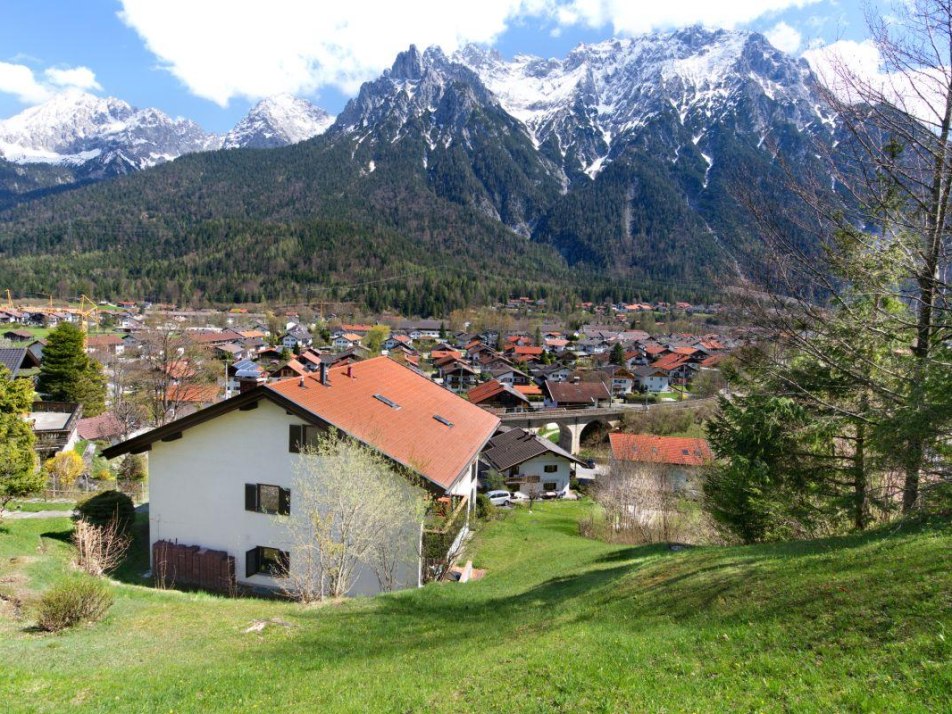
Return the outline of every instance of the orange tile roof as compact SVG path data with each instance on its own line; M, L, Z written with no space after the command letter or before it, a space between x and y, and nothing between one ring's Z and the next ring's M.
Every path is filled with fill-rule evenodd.
M690 360L688 356L675 353L670 353L659 358L651 364L653 367L667 371L675 369L689 362Z
M434 350L430 352L430 357L432 361L435 361L449 357L453 359L461 359L463 356L463 352L456 350Z
M532 384L527 385L514 385L514 389L525 396L542 396L542 390L538 385Z
M528 346L516 346L513 350L514 354L521 356L541 356L544 351L542 347Z
M678 437L669 437L644 434L613 433L609 435L613 458L617 460L677 465L700 466L712 460L712 454L708 443L705 439Z
M442 487L449 488L493 434L499 423L498 418L450 392L409 368L385 357L378 357L347 366L328 369L330 385L322 385L318 375L310 375L301 380L297 378L275 382L264 387L290 400L354 438L369 445ZM395 409L374 396L379 395L400 406ZM444 425L436 416L449 421L453 426Z
M171 385L166 392L168 401L208 404L218 401L220 391L218 385Z

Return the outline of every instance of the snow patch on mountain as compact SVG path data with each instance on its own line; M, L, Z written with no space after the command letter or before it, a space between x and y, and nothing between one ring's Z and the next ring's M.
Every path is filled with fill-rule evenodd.
M265 99L256 104L244 118L229 132L223 137L222 148L272 148L298 143L324 133L333 123L335 118L322 109L307 101L288 94L280 94Z

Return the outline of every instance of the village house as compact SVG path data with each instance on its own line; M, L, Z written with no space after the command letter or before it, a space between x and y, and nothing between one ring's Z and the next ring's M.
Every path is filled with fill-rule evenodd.
M15 348L0 348L0 366L5 367L10 373L10 378L27 377L32 378L36 373L41 363L34 353L25 347L19 347Z
M609 436L612 458L616 464L632 463L653 465L664 468L666 476L676 490L697 491L701 468L710 463L713 457L709 444L705 439L696 438L661 436L646 434L635 434L612 432Z
M657 393L670 391L669 375L666 371L650 366L639 366L631 370L637 381L639 390L653 393Z
M611 406L611 395L607 386L602 381L588 382L575 381L569 382L555 382L547 379L543 385L543 391L546 408L570 408L603 407Z
M107 334L109 335L89 335L86 339L86 352L90 354L94 354L98 356L117 356L122 355L125 349L125 344L122 339L116 335Z
M110 460L124 454L148 452L150 479L149 537L154 558L156 543L221 551L233 564L233 585L279 591L287 582L276 562L294 572L297 557L291 535L279 516L295 517L294 473L303 447L331 428L373 449L420 479L421 487L436 497L450 501L463 516L453 549L465 535L474 503L479 453L498 428L498 418L460 398L385 356L350 365L323 370L320 374L264 384L201 411L104 450ZM404 550L414 554L397 569L397 587L417 587L424 577L418 530ZM371 595L382 589L371 568L362 564L351 595ZM318 478L337 478L330 470Z
M586 464L548 439L543 438L519 428L502 430L488 442L480 458L484 463L504 476L508 488L536 497L562 497L567 493L577 465L585 466Z
M485 408L491 408L513 410L527 409L531 406L529 398L510 385L496 380L492 380L471 389L467 392L467 399L472 403Z

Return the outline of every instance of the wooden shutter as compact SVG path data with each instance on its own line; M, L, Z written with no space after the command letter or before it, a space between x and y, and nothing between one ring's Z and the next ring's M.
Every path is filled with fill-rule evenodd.
M289 489L280 488L279 493L279 509L278 511L279 515L290 515L290 501L291 493Z
M259 567L260 555L259 548L256 547L246 552L246 577L250 577L259 572Z
M258 500L258 484L245 484L245 510L257 512L259 507Z
M289 432L289 453L300 453L303 442L303 427L300 425L290 425Z

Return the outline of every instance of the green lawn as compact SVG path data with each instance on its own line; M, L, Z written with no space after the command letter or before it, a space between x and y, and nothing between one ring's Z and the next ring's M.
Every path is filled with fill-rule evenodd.
M29 614L19 621L0 615L0 698L6 711L274 711L278 712L531 711L700 711L941 711L952 701L952 529L947 521L864 536L780 545L671 551L664 547L614 546L579 538L576 524L587 504L551 502L486 526L473 544L476 566L489 569L485 579L464 585L432 585L420 590L314 608L279 602L228 599L115 584L116 603L105 621L56 636L31 632ZM25 595L53 580L68 556L68 519L8 521L0 535L0 588ZM261 635L242 633L254 620L275 617L291 625L267 627ZM122 577L134 581L142 557Z
M77 505L74 502L66 501L25 500L21 501L13 500L7 506L7 510L12 511L34 512L49 511L73 511Z

